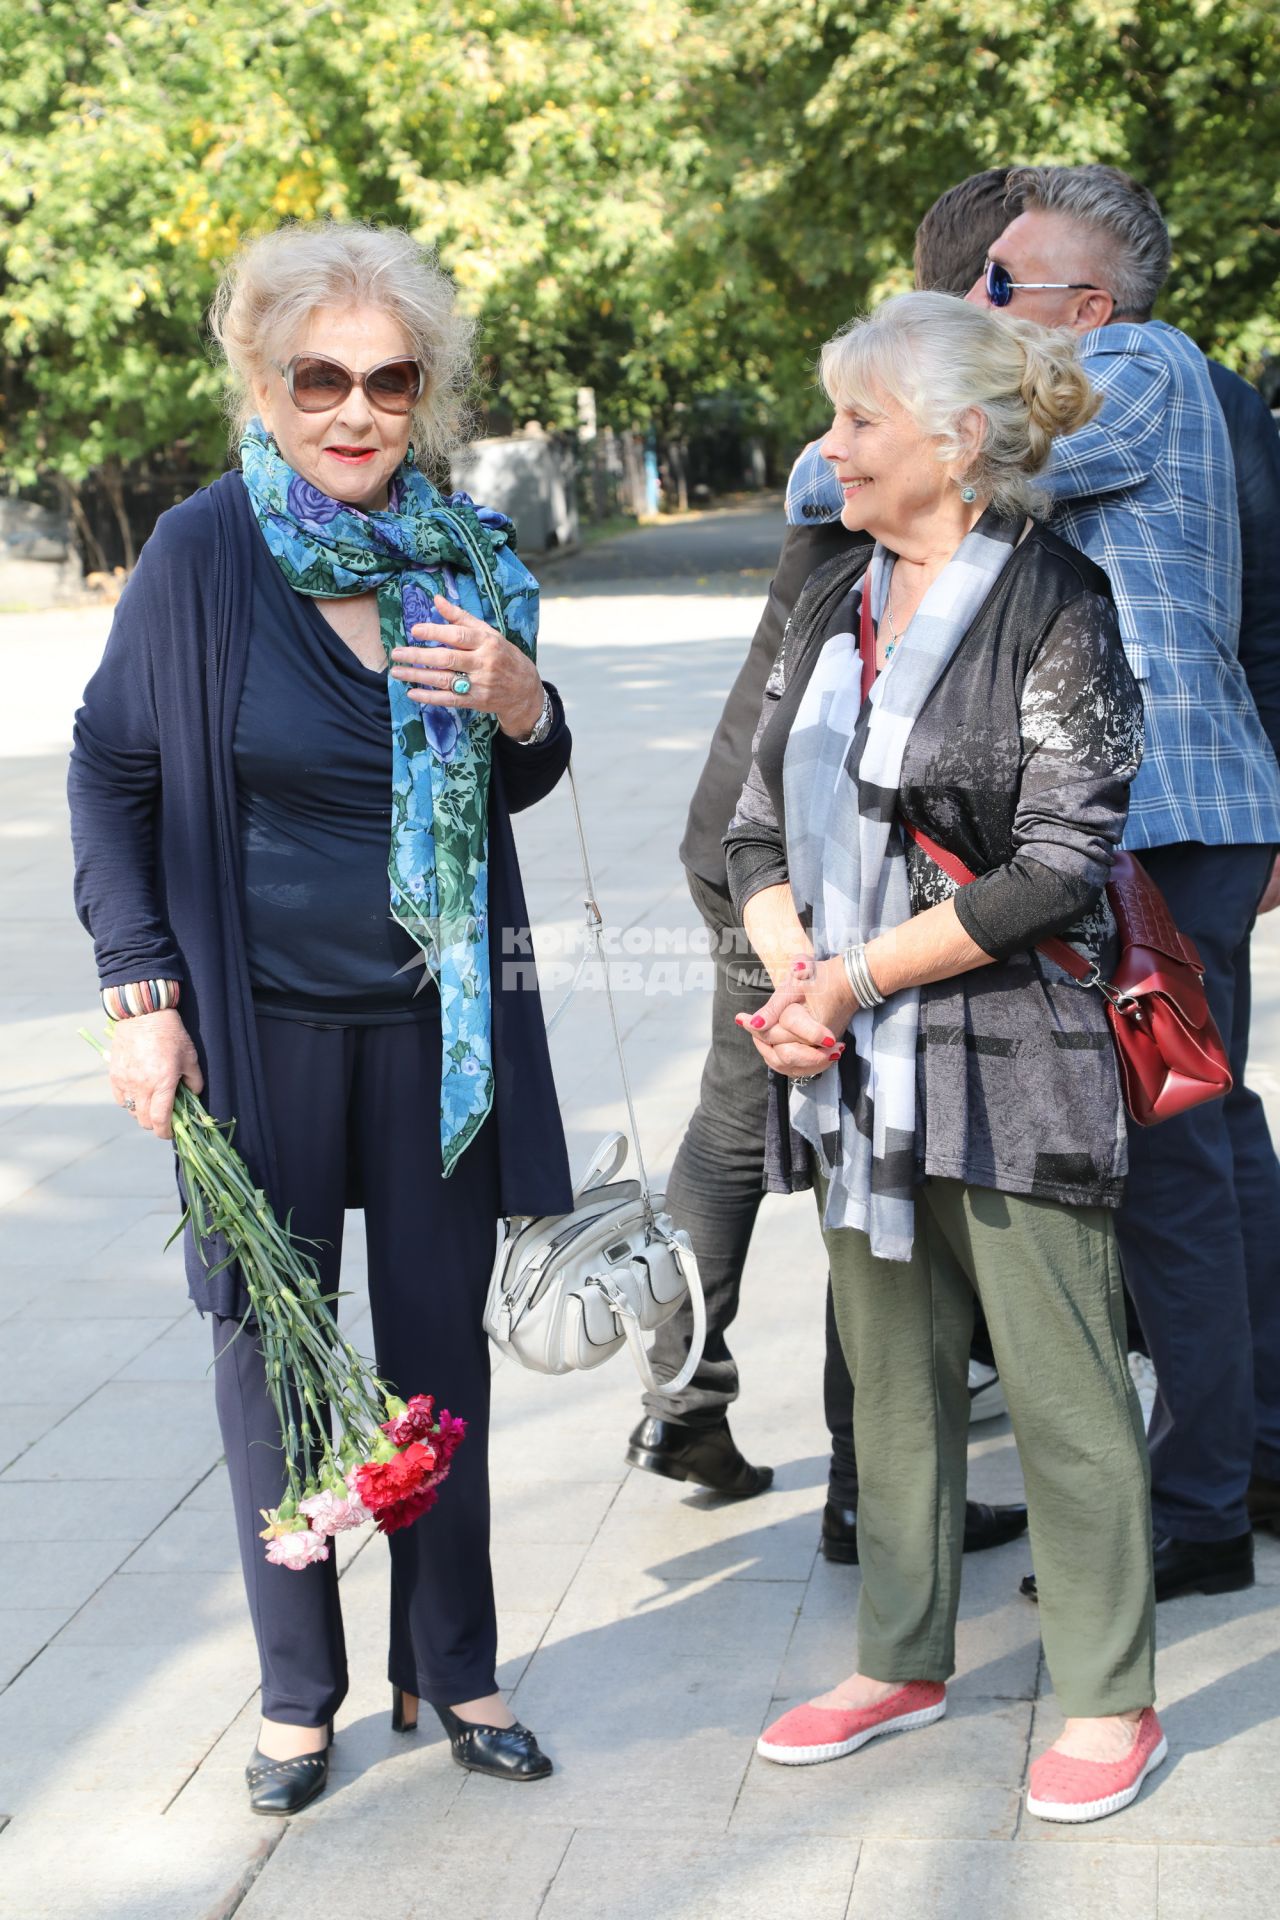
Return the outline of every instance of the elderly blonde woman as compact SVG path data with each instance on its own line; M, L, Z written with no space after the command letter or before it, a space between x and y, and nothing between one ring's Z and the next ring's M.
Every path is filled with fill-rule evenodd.
M845 523L870 539L814 575L796 608L766 695L751 771L726 843L735 904L777 987L761 1014L744 1019L779 1088L770 1140L772 1185L817 1188L841 1338L854 1377L861 1577L857 1672L766 1730L760 1753L789 1765L838 1758L882 1733L938 1720L952 1670L964 1517L968 1355L975 1294L984 1308L1025 1474L1045 1650L1067 1727L1032 1770L1028 1806L1051 1820L1091 1820L1127 1804L1166 1749L1152 1706L1154 1605L1144 1435L1125 1361L1121 1278L1112 1219L1125 1176L1125 1121L1103 1001L1035 950L1054 934L1106 969L1114 933L1104 889L1141 752L1142 708L1121 647L1110 583L1094 564L1039 524L1035 481L1055 436L1089 420L1097 404L1067 338L995 318L943 295L913 294L891 302L826 345L822 373L837 414L822 449L843 488Z
M563 707L534 664L538 585L515 557L510 523L458 496L445 503L421 471L455 437L468 370L469 331L433 259L402 232L330 224L282 229L245 247L228 270L212 314L233 396L241 467L165 515L145 548L78 716L70 780L79 912L94 938L105 1004L112 1015L111 1088L140 1126L166 1139L178 1081L204 1093L282 1218L315 1244L324 1280L337 1289L345 1207L364 1207L374 1342L379 1369L401 1393L428 1390L468 1422L471 1434L432 1518L391 1538L390 1674L397 1727L412 1729L420 1697L440 1714L459 1765L521 1781L546 1776L551 1764L498 1695L486 1460L490 1365L480 1316L499 1214L559 1211L571 1204L566 1159L538 998L505 977L500 957L527 919L509 817L553 788L570 756ZM247 1302L238 1274L188 1237L185 1260L193 1299L213 1320L217 1399L262 1676L262 1731L247 1773L255 1811L291 1814L325 1786L333 1718L348 1688L335 1562L296 1571L266 1564L257 1529L283 1492L280 1442L257 1343L236 1333Z

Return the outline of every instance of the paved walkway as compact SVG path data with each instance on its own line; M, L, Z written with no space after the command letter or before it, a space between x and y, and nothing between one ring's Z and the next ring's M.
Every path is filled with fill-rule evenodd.
M778 1465L774 1492L733 1506L625 1470L620 1454L637 1402L624 1357L596 1375L553 1382L501 1368L496 1379L496 1558L505 1688L557 1757L557 1776L525 1794L456 1772L441 1735L391 1736L385 1675L386 1548L363 1533L342 1579L353 1675L328 1794L288 1828L246 1814L241 1770L255 1736L257 1668L241 1592L207 1371L207 1332L184 1302L167 1154L122 1121L76 1028L95 1019L89 950L72 917L62 786L68 721L106 633L107 615L92 611L0 620L0 862L7 909L0 930L0 1322L0 1820L0 1915L12 1920L568 1920L1041 1920L1041 1916L1259 1920L1280 1903L1280 1542L1260 1542L1260 1585L1240 1597L1180 1600L1161 1609L1160 1693L1174 1758L1130 1812L1085 1831L1045 1828L1020 1812L1028 1758L1056 1728L1032 1610L1015 1592L1028 1557L1021 1544L967 1562L958 1676L945 1723L834 1766L786 1772L753 1759L753 1741L768 1717L848 1669L858 1573L827 1566L815 1552L825 1468L820 1392L823 1259L807 1201L765 1202L736 1338L745 1384L734 1428L750 1455ZM685 806L715 716L755 620L779 529L774 515L741 512L640 532L549 571L543 663L568 696L602 902L626 958L653 965L621 998L646 1147L655 1169L668 1167L696 1090L708 1010L687 940L696 926L675 854ZM600 995L587 993L556 1036L557 1063L576 1160L619 1115ZM544 955L557 963L581 912L567 802L560 793L521 823L523 858ZM1280 1121L1280 927L1259 942L1256 1074ZM1007 1421L975 1430L971 1486L981 1498L1016 1497L1020 1481ZM359 1216L353 1216L348 1279L361 1325Z

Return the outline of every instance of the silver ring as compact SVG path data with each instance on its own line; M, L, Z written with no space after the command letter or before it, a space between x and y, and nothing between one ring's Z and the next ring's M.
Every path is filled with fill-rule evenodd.
M136 1101L132 1099L127 1099L122 1103L124 1111L132 1112L136 1111Z
M465 696L471 691L471 680L464 674L456 677L452 683L452 692L460 697Z

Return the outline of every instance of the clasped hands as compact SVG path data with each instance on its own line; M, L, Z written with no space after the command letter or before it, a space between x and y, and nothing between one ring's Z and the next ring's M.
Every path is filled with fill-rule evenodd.
M770 1068L792 1079L809 1078L828 1069L840 1059L845 1049L844 1035L859 1005L839 958L816 961L809 955L795 959L790 973L777 987L762 1009L755 1015L737 1014L734 1022L750 1033L759 1054Z
M425 622L413 625L410 632L421 644L393 649L391 675L408 686L409 698L419 705L493 712L503 733L521 740L532 731L542 712L544 693L537 667L525 652L486 623L437 594L433 603L444 624ZM463 675L471 682L465 694L453 692L453 682Z

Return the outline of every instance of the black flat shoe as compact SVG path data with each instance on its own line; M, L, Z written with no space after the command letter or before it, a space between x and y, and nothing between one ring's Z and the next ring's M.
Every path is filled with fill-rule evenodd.
M449 1707L435 1706L434 1710L450 1739L452 1757L455 1764L467 1771L518 1782L527 1782L545 1778L553 1772L552 1761L540 1750L535 1734L518 1722L507 1729L462 1721Z
M1000 1546L1020 1536L1027 1528L1027 1509L1021 1505L993 1506L976 1502L966 1502L963 1551L967 1553L981 1551ZM855 1507L841 1506L829 1501L824 1508L820 1541L821 1552L828 1561L840 1564L857 1564L857 1513Z
M755 1466L748 1462L734 1443L726 1421L709 1428L695 1428L649 1416L641 1421L630 1437L626 1453L628 1463L649 1472L680 1481L692 1481L720 1495L733 1498L748 1498L762 1493L773 1484L773 1468Z
M269 1759L256 1745L245 1771L252 1812L259 1814L286 1818L299 1812L317 1798L327 1784L333 1739L332 1721L328 1727L328 1745L320 1752L282 1761Z
M1252 1532L1222 1542L1192 1542L1165 1536L1156 1538L1154 1548L1155 1598L1159 1602L1192 1593L1217 1594L1243 1590L1254 1585L1254 1568ZM1019 1591L1027 1599L1038 1603L1037 1577L1032 1573L1021 1581Z

